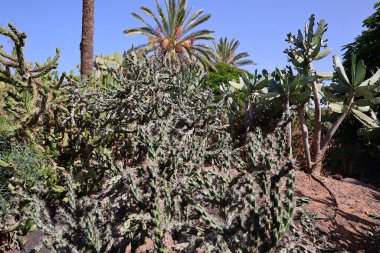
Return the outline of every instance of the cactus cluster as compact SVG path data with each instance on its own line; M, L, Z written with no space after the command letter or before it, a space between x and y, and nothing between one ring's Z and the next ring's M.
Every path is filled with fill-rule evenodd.
M26 35L25 33L20 33L13 24L9 24L9 29L0 27L0 34L8 38L13 44L13 49L11 53L7 53L1 45L0 50L0 106L1 118L6 117L14 123L13 127L15 134L20 137L25 137L34 138L35 132L42 131L41 128L50 121L55 120L52 106L59 106L53 102L59 95L58 89L63 80L63 77L59 78L57 74L54 75L50 72L58 66L57 61L59 57L59 50L58 48L56 54L51 60L50 58L43 64L35 63L35 64L27 62L24 56L24 50Z
M270 252L289 227L293 211L294 185L293 162L286 154L285 135L281 126L268 136L257 129L246 138L246 144L238 148L234 146L229 131L228 109L223 100L215 99L213 92L205 86L206 73L196 65L185 70L168 65L159 58L140 56L133 51L128 52L122 60L122 68L110 66L98 60L98 67L107 78L94 77L83 80L72 75L60 78L50 71L56 66L56 58L41 66L26 64L22 52L24 36L11 25L9 30L1 30L2 34L11 37L15 45L14 55L0 54L10 62L1 61L1 87L0 130L2 134L0 142L0 213L1 218L0 237L4 232L17 245L17 234L35 229L43 233L45 237L33 250L46 248L51 252L114 252L129 248L135 252L147 239L152 241L155 252L192 252L198 249L220 252Z
M269 252L277 243L290 224L293 207L294 182L293 163L286 155L285 135L281 127L266 137L259 129L247 139L247 144L241 148L234 148L228 130L227 110L223 102L215 100L212 91L205 88L205 74L197 67L179 72L171 67L158 67L156 59L144 58L137 61L135 52L129 52L124 60L127 71L108 69L115 80L106 87L101 85L93 87L90 80L68 82L61 87L68 100L68 112L62 115L62 121L67 129L68 148L74 148L79 154L70 165L75 177L68 176L65 194L61 207L54 217L49 213L47 203L39 199L30 202L28 216L46 236L43 245L52 251L79 252L106 252L129 248L135 250L149 238L154 243L154 252L191 252L198 248L220 252ZM99 187L91 189L92 195L80 198L83 189L79 169L104 175L99 180Z
M23 196L32 195L47 199L63 189L59 185L56 165L51 159L53 153L49 146L53 141L52 137L56 136L59 118L57 112L62 106L59 102L62 98L58 88L62 84L64 76L58 77L57 73L51 71L57 67L57 62L59 55L59 49L53 59L49 59L43 64L28 62L24 56L24 50L26 35L18 31L13 24L9 24L7 29L0 27L0 34L8 39L13 45L13 49L9 54L0 45L0 240L2 245L11 245L17 244L17 234L25 234L35 226L26 216L28 202Z

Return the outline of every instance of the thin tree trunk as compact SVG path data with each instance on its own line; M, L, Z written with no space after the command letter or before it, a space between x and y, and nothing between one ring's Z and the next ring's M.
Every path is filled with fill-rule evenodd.
M320 100L318 97L318 85L316 81L314 81L313 84L313 99L315 108L314 123L314 128L313 137L311 145L311 153L312 157L311 158L313 163L317 162L320 159L321 155L321 148L322 128L321 109Z
M349 103L347 107L347 110L343 113L341 115L334 123L329 129L326 135L325 135L321 144L320 155L316 161L315 162L315 168L313 172L314 175L318 175L319 176L321 172L321 166L322 158L324 157L327 150L330 142L333 136L343 121L348 115L352 109L352 105L354 101L354 97L352 95L349 102Z
M80 71L82 76L89 76L93 68L93 57L94 35L94 0L83 0L82 21L82 36L80 45L81 55L81 67Z
M326 151L330 142L330 141L337 130L343 121L348 115L351 111L354 100L354 98L355 97L351 96L347 109L334 123L330 128L324 138L321 147L321 151L323 155Z
M302 134L304 146L304 150L306 158L307 166L308 170L311 170L312 166L310 150L310 146L308 138L309 137L308 130L305 119L304 111L304 107L302 106L298 108L298 113L300 121Z

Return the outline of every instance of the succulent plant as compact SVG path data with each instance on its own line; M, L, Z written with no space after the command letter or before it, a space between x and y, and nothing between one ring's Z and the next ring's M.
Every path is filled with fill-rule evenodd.
M57 67L57 61L59 57L59 49L57 49L56 55L51 59L49 58L44 64L34 63L28 63L24 57L23 49L25 45L26 34L18 31L14 25L9 24L9 30L0 26L0 34L10 39L14 45L11 55L3 50L2 45L0 48L0 106L1 117L6 117L13 121L14 132L16 136L23 137L35 138L35 132L41 132L43 125L55 120L52 106L59 106L52 101L59 97L59 86L63 83L64 75L60 77L56 74L52 75L51 71Z

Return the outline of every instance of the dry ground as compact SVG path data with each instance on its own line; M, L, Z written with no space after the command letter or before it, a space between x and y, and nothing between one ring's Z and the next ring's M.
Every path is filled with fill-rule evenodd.
M369 216L369 214L380 214L380 190L374 186L362 183L354 179L345 179L339 180L321 177L321 181L333 192L336 197L338 204L337 215L334 220L327 221L319 220L315 221L315 226L320 234L324 234L330 243L335 245L336 251L361 252L380 252L380 220ZM333 216L335 208L327 190L308 175L298 170L296 184L297 196L310 198L311 202L302 205L302 209L309 213L315 213L319 217Z

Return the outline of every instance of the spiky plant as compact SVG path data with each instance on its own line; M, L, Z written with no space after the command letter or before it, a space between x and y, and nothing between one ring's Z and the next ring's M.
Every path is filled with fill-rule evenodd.
M86 80L71 81L64 88L70 101L70 112L62 116L67 128L71 145L79 149L80 156L71 167L97 172L102 167L108 170L119 164L120 170L111 177L104 176L99 182L100 187L90 196L82 193L80 177L67 175L65 204L61 203L54 218L45 200L30 196L27 215L45 235L44 245L52 252L119 252L129 248L135 253L146 240L151 240L155 252L193 252L203 249L208 252L268 252L275 246L289 226L293 210L294 181L293 162L285 156L285 136L281 128L266 137L259 129L247 139L247 145L242 149L234 149L228 130L226 111L223 100L215 100L213 93L204 86L207 75L196 66L180 72L167 66L157 66L156 59L144 57L139 60L134 52L129 52L124 61L127 71L110 68L115 81L107 87L100 85L94 87ZM240 159L243 151L248 160Z
M251 60L246 58L250 55L246 52L237 53L237 48L238 48L240 44L239 40L232 39L230 42L225 36L225 38L221 38L220 37L219 42L213 41L214 49L216 56L214 60L216 64L224 64L230 66L236 66L236 67L256 64Z
M179 65L192 63L196 62L201 63L204 67L212 65L211 61L213 54L211 47L206 44L199 44L198 41L203 40L211 40L215 38L212 35L213 31L204 29L197 31L192 30L210 19L211 14L203 14L204 10L199 10L191 14L191 9L187 9L187 0L165 0L166 12L162 8L158 0L156 0L157 15L149 8L144 6L140 8L146 15L154 19L155 24L151 25L142 17L138 14L132 13L133 17L142 22L145 26L137 28L128 29L123 32L127 35L131 35L140 34L148 36L148 40L144 47L147 51L156 51L164 60L172 65Z
M26 136L32 139L37 135L41 134L42 130L41 127L51 124L56 119L54 111L57 105L53 101L58 100L59 95L59 88L63 81L64 75L59 78L57 74L50 72L58 66L59 50L58 48L54 58L50 58L43 64L36 63L34 64L27 61L24 56L24 49L26 42L26 34L18 31L16 27L10 23L8 29L0 26L0 35L10 40L14 46L11 54L4 50L2 45L0 45L0 117L9 119L13 121L12 128L14 128L14 133L19 139Z

